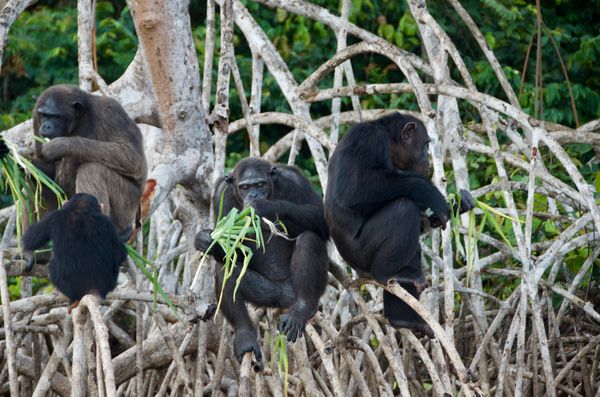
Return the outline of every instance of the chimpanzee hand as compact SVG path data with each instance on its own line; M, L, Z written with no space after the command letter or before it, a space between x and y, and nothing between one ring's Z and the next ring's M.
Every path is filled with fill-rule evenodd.
M435 194L430 199L429 204L429 208L425 209L425 213L429 219L431 227L435 228L441 226L443 229L450 218L450 208L446 200L440 192L436 190Z
M472 209L476 206L476 201L468 190L462 189L459 191L460 197L460 208L459 205L458 200L454 202L453 209L455 213L461 214L468 211Z
M257 215L261 217L264 217L270 220L275 217L273 213L273 201L264 198L262 199L258 199L251 202L250 205L254 208Z
M36 263L35 256L36 255L32 252L28 251L24 251L21 253L15 253L12 259L15 260L21 260L25 261L25 264L24 271L28 273L32 271Z
M41 154L43 158L48 161L55 161L60 159L65 156L65 150L68 146L68 139L71 138L63 137L58 137L46 142L42 145Z
M234 340L234 353L239 362L241 363L243 359L244 354L248 352L253 352L255 357L257 361L261 361L262 357L261 351L257 341L255 333L249 330L243 329L237 329Z
M212 230L208 229L204 229L197 233L194 240L194 245L197 250L201 251L213 256L216 260L221 261L225 258L225 253L219 244L213 245L209 252L208 250L213 241L211 236Z
M9 153L9 149L6 144L3 137L1 135L0 137L0 159L4 157Z
M213 240L210 235L213 231L209 229L204 229L197 233L194 240L194 247L198 250L204 252L206 252L210 245L212 244Z

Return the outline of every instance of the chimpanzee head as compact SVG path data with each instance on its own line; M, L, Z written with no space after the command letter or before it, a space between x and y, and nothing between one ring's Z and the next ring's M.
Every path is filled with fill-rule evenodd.
M79 122L87 104L87 94L75 86L67 85L58 85L49 88L43 93L37 101L33 112L34 130L35 134L50 139L63 136L72 136L79 127Z
M256 200L263 199L270 199L272 194L274 178L276 177L276 167L274 167L267 161L256 158L248 158L239 162L234 169L233 174L226 177L226 181L234 190L234 194L239 204L246 207Z
M62 207L63 210L74 211L78 213L102 213L102 208L95 196L85 193L77 193L70 198Z
M379 120L386 122L384 123L390 137L390 158L395 168L404 171L411 171L426 176L429 172L429 145L430 139L424 126L417 118L408 115L394 114Z

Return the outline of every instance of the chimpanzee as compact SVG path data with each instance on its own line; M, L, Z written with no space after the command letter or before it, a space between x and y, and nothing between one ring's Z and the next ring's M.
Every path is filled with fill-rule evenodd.
M289 239L275 235L267 237L268 228L264 228L266 246L264 251L252 246L253 256L234 299L233 290L241 265L237 264L234 275L226 282L221 305L226 318L236 330L233 350L240 361L246 352L254 352L256 359L261 360L260 346L257 342L257 331L248 314L246 301L261 306L288 308L287 313L281 317L280 328L291 342L302 334L306 323L317 311L319 298L324 292L327 283L328 257L326 251L327 229L324 218L322 200L313 190L309 182L296 167L275 164L256 158L247 158L237 164L232 174L218 180L212 199L214 209L218 210L220 199L223 194L223 214L227 214L234 207L240 209L249 206L254 207L258 215L274 222L279 220L285 225ZM195 246L198 250L205 251L211 243L210 230L203 230L196 235ZM223 262L224 252L215 245L210 253L219 261ZM219 267L216 278L217 296L219 296L224 273Z
M91 95L72 85L58 85L48 88L37 101L33 113L34 134L51 140L45 143L36 142L36 155L33 163L57 182L69 198L76 193L87 193L96 197L103 205L104 213L110 216L119 234L126 241L132 230L132 225L139 207L139 200L145 185L147 174L147 166L143 146L143 139L140 131L134 121L130 119L121 105L114 99L104 96ZM50 210L56 208L56 203L51 200L51 195L44 194Z
M343 259L360 273L372 276L376 281L384 283L393 278L418 299L426 284L421 267L421 253L419 241L422 213L430 227L444 227L449 218L449 208L442 194L427 177L429 169L428 146L430 140L422 123L412 116L396 113L373 121L355 124L339 143L330 159L328 173L328 187L325 199L325 217L331 236ZM394 295L384 291L384 314L393 326L417 329L429 334L430 330L416 312ZM467 211L475 205L469 192L463 190L460 211Z
M52 241L52 257L49 264L50 279L57 289L67 296L70 302L69 311L78 304L79 300L86 294L93 293L105 298L108 292L115 288L120 265L127 257L126 249L110 219L102 213L101 205L94 196L79 192L71 197L62 208L48 213L37 223L30 226L22 238L24 252L30 252L44 246L48 241Z

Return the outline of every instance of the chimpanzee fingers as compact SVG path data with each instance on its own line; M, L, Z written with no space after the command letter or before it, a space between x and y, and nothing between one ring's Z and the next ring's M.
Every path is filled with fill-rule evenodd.
M204 229L197 233L194 240L194 245L197 250L204 252L206 252L206 251L212 243L212 239L210 235L212 231L209 229Z
M25 251L23 252L14 254L12 258L14 260L21 260L25 261L24 271L28 273L32 271L36 263L34 254L30 252Z
M461 200L460 207L460 212L461 214L470 210L476 206L476 201L475 199L468 190L462 189L460 191Z
M57 137L50 141L43 144L41 150L41 155L45 160L52 161L62 158L62 151L65 144L63 143L66 138L62 137Z

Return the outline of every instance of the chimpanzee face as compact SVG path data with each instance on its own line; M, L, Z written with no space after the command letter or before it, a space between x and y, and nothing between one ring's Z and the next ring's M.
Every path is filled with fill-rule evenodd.
M273 188L273 178L277 169L269 165L266 167L262 160L250 159L254 161L248 161L238 164L229 182L233 184L235 191L235 195L239 203L245 207L249 206L254 201L262 199L270 199Z
M393 164L398 170L407 171L411 171L422 175L427 176L429 172L429 144L430 140L424 127L420 121L409 121L399 131L392 140L390 146L390 154Z
M77 122L83 110L83 105L78 100L65 101L65 99L57 93L56 94L44 95L40 100L36 106L35 112L36 112L39 124L39 134L43 137L51 139L63 136L70 136L77 127Z

